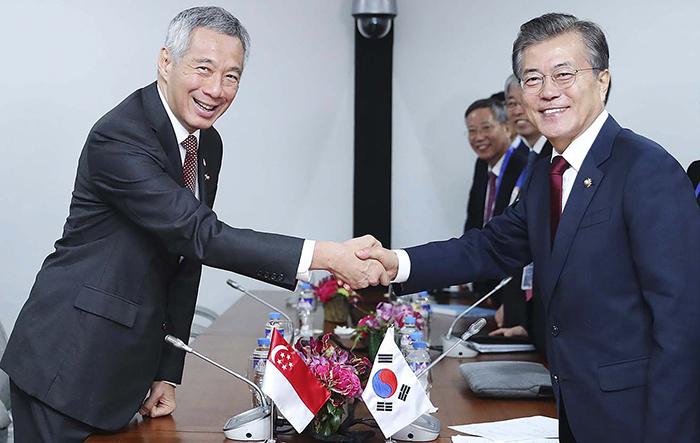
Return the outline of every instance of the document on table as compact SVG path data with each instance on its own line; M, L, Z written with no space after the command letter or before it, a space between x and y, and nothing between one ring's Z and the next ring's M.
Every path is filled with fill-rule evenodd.
M457 426L449 426L450 429L475 436L497 441L502 441L506 442L515 441L521 443L538 441L542 439L558 439L558 420L543 416L533 416L496 422L492 422ZM480 440L464 440L460 438L458 443L476 443Z
M487 438L466 436L459 435L457 436L452 436L452 442L455 443L501 443L501 441L492 440ZM512 443L557 443L559 439L529 439L525 440L517 440Z

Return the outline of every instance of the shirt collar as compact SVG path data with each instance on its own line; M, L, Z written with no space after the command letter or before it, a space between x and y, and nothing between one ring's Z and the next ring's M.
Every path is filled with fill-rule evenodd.
M596 119L581 135L571 142L561 155L574 170L579 171L586 156L608 117L608 112L604 109ZM559 154L553 148L552 155L552 159Z
M190 134L189 133L174 115L171 110L160 89L160 85L157 85L158 93L164 107L173 127L176 139L179 146ZM192 134L196 137L199 146L199 142L200 130L198 129Z
M532 149L536 154L540 154L547 140L544 136L541 136L536 142L533 146Z
M493 167L489 166L488 167L488 171L491 172L497 177L499 176L504 160L505 156L505 151L504 153Z

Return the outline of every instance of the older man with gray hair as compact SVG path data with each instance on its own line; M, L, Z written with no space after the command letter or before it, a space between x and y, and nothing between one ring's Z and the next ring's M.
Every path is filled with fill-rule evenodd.
M536 162L524 197L481 230L471 230L459 238L391 252L378 247L357 252L359 257L381 259L400 294L487 278L502 278L532 261L542 294L547 334L547 355L560 418L560 442L699 442L700 436L700 329L696 326L700 313L700 214L690 182L678 162L659 145L619 125L605 109L604 102L609 83L608 44L600 26L567 14L546 14L523 24L513 46L513 72L520 80L527 117L554 146L552 158Z
M291 290L299 279L308 279L309 269L327 269L357 288L388 280L381 264L361 262L353 253L359 248L379 243L370 236L342 243L322 242L233 228L218 220L213 210L222 157L222 140L212 125L228 109L237 94L249 45L248 32L234 16L219 7L196 7L181 12L170 23L165 44L158 53L158 81L133 93L94 125L81 154L68 218L55 250L45 261L17 321L0 365L10 375L16 442L81 442L97 430L115 430L125 425L137 411L154 418L170 414L175 408L175 385L181 382L185 354L163 343L166 333L187 341L195 308L202 265L229 270Z

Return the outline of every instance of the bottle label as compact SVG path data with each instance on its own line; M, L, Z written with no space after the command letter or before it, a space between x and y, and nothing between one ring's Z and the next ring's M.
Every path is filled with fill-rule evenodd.
M299 307L307 308L309 309L313 307L314 299L312 298L305 298L305 297L299 299L298 304Z
M408 364L412 371L417 374L418 373L422 371L428 367L430 363L429 361L408 361Z
M253 362L253 368L255 373L261 374L265 372L265 368L267 360L267 358L259 357L255 357L254 355Z
M272 327L270 326L266 326L265 333L265 338L269 338L272 339L271 335L272 331ZM284 328L279 327L279 325L275 325L274 328L278 330L281 336L282 335L284 338Z

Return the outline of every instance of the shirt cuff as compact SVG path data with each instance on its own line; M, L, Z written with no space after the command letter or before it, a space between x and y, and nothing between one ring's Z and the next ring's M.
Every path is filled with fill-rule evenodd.
M162 380L162 382L170 385L176 388L179 386L176 383L164 380Z
M296 277L297 280L310 281L311 274L310 267L312 263L313 256L315 247L315 240L304 240L304 242L298 267Z
M395 278L391 283L403 283L407 281L410 275L411 265L410 258L406 251L401 249L391 250L396 253L398 260L398 269L397 274Z

